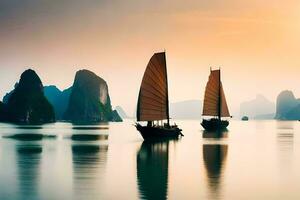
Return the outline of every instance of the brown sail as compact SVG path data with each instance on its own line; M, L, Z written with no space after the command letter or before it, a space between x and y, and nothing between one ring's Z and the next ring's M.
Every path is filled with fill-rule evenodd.
M229 112L228 105L227 107L227 102L225 97L225 93L224 92L222 82L221 85L221 89L220 87L221 93L221 99L220 97L221 101L221 110L220 108L221 112L221 117L231 117L230 113Z
M140 89L137 108L137 121L151 121L158 120L169 119L168 94L167 72L166 67L166 62L165 51L160 53L155 53L150 60L145 71Z
M209 77L208 83L207 83L205 92L203 110L203 116L211 116L226 117L230 117L230 115L227 104L222 84L220 78L220 70L212 70Z

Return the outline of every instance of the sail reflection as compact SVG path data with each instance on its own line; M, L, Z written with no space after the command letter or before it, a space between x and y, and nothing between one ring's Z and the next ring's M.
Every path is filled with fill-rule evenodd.
M158 142L148 142L144 141L140 149L137 154L137 178L140 196L141 199L145 199L150 200L154 199L157 200L163 199L167 199L168 181L168 173L169 143L168 141L162 142L164 141Z
M212 199L216 199L219 197L220 185L221 185L222 173L227 155L228 147L227 145L215 144L204 144L203 147L203 157L206 170L206 172L208 180L208 184L210 192L211 196L212 194Z
M100 196L99 192L99 188L102 187L100 183L103 178L104 171L103 169L105 166L107 158L108 147L107 145L85 144L73 144L72 147L73 169L73 179L74 183L73 188L74 194L74 198L83 199L91 199L96 198Z
M40 162L41 158L42 148L40 145L19 145L21 146L17 146L17 157L16 155L18 170L19 190L19 194L21 197L25 197L28 199L39 199L38 194L39 189L38 189L40 174Z

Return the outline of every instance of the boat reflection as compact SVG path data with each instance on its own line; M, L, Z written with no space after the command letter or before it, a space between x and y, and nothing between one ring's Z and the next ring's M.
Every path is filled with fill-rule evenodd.
M28 199L39 199L38 197L40 173L40 162L41 158L42 148L40 145L30 144L26 145L23 145L17 146L16 153L16 157L18 169L19 191L20 198L21 197L25 197Z
M228 132L227 130L219 131L208 131L204 130L203 133L203 138L217 138L215 139L222 138L227 138L228 136Z
M209 199L218 199L220 195L219 192L221 191L220 186L221 184L223 171L227 155L228 147L227 145L215 144L204 144L203 147L203 158L206 170L206 174L208 179L208 188L210 192L208 193L213 197Z
M140 150L137 153L137 179L140 197L140 199L146 199L148 200L153 199L158 200L163 199L167 199L168 183L168 172L169 150L169 141L155 141L157 142L144 141L141 146Z
M103 184L99 183L103 180L104 170L107 158L108 145L84 144L73 144L72 147L73 171L73 190L74 198L79 199L95 199L100 196L99 192L99 188Z

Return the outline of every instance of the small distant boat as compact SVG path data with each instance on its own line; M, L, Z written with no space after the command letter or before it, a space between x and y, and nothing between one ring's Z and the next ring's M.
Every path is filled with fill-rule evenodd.
M202 123L201 124L205 130L210 131L222 130L226 130L226 129L229 124L230 123L226 120L222 120L222 117L231 117L228 108L223 88L221 80L221 74L220 69L218 70L210 70L210 74L209 79L207 83L205 92L203 108L203 116L208 116L213 118L209 119L203 119Z
M249 119L249 117L247 116L243 116L241 120L244 121L248 121Z
M165 52L161 52L159 53L155 53L150 60L145 71L141 85L138 99L137 108L137 121L147 121L146 127L139 123L135 125L137 129L141 134L144 140L155 139L177 138L182 135L181 131L176 124L174 125L170 125L169 108L168 85L167 76L166 59ZM166 123L162 122L167 119Z

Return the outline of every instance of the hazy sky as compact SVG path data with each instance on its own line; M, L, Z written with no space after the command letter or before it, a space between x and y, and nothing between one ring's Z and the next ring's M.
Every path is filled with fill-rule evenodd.
M169 78L170 98L172 102L190 99L202 99L209 72L209 67L221 67L223 82L228 101L229 107L234 110L239 107L240 102L254 98L259 92L274 102L279 92L284 89L293 90L296 96L300 97L300 17L300 0L253 0L249 1L231 0L119 0L0 0L0 96L11 90L22 72L29 67L35 69L45 85L53 84L62 89L69 87L72 83L76 71L84 68L92 70L108 82L113 106L120 105L130 114L134 111L140 84L147 63L154 52L166 49Z

